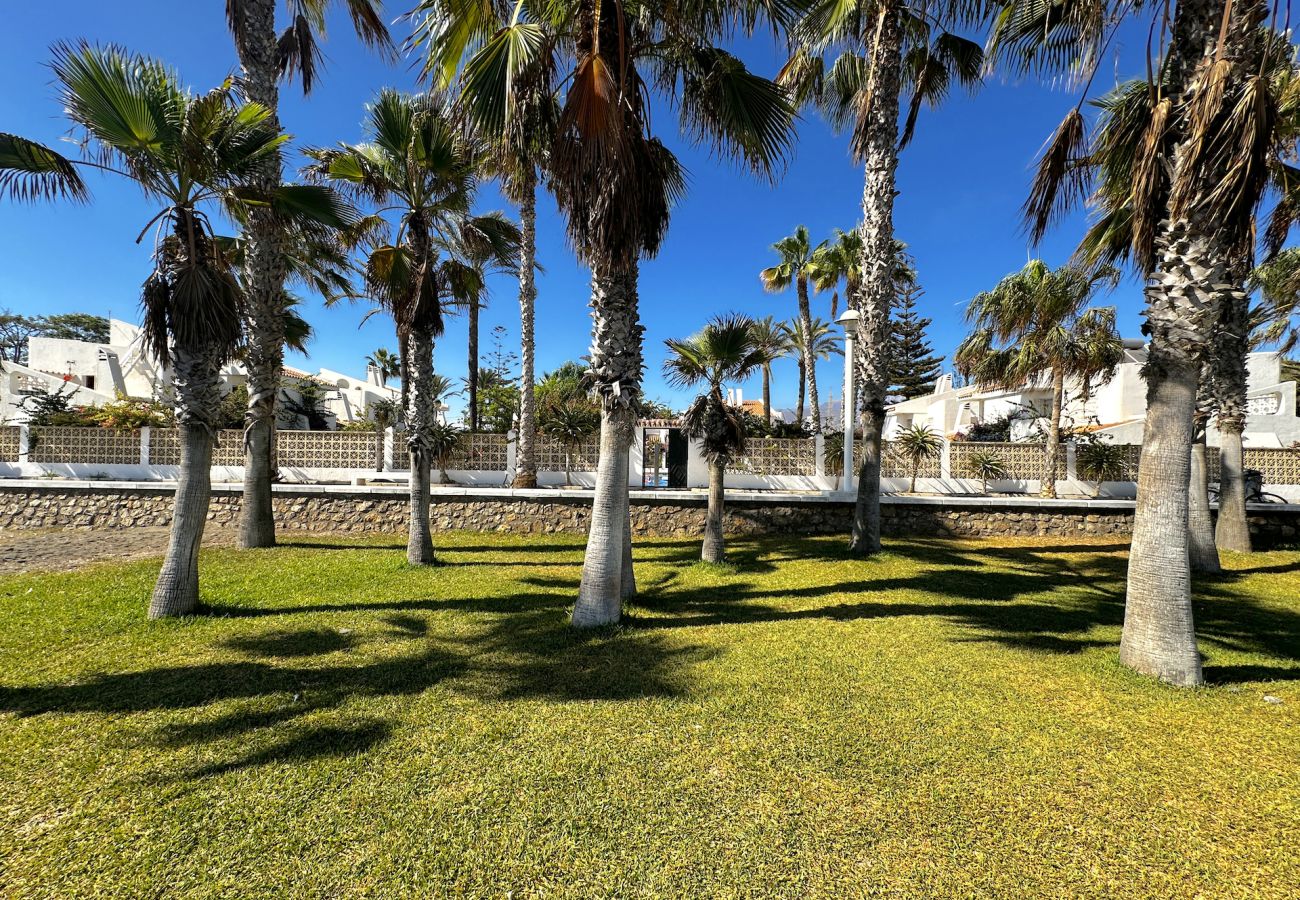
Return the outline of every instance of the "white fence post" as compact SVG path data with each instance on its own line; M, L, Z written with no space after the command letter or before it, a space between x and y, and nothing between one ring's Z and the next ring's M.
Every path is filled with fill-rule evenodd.
M30 426L22 423L19 427L19 439L18 462L23 463L29 462L30 448Z
M151 428L148 426L142 426L140 430L140 453L139 460L141 466L150 466L151 442Z
M507 432L506 454L505 469L506 467L505 480L505 484L509 485L513 484L514 477L516 470L516 466L518 439L518 432L512 429Z
M945 439L942 443L940 459L940 478L946 480L952 478L951 449L951 441Z
M814 475L822 478L825 474L825 442L824 435L820 432L814 435L814 458L815 466Z
M1065 444L1066 456L1066 479L1070 481L1078 481L1077 468L1077 448L1075 443L1071 441Z
M395 450L395 443L396 437L395 430L391 425L384 430L383 453L383 465L384 471L390 472L394 470Z

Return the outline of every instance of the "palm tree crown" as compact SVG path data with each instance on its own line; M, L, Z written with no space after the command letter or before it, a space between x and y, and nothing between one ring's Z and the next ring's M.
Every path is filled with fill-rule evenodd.
M695 336L682 340L669 339L665 342L670 354L664 364L665 376L671 384L682 387L702 385L707 389L688 408L681 418L690 435L701 439L706 456L711 460L732 458L744 450L744 428L738 412L726 405L722 390L726 383L743 380L764 365L767 356L756 344L752 320L742 315L732 314L716 317Z

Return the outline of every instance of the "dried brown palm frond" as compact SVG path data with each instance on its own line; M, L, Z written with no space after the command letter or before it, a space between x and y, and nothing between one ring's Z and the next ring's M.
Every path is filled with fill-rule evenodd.
M1067 114L1045 146L1039 158L1029 196L1023 207L1024 219L1032 241L1036 243L1041 240L1051 225L1065 212L1083 200L1089 191L1091 173L1085 162L1087 143L1087 132L1085 120L1077 106Z

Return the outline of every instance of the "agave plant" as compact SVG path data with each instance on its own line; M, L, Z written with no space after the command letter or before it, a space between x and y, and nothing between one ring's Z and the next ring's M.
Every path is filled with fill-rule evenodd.
M981 480L981 493L985 494L989 492L989 484L990 480L1006 479L1009 474L1004 458L997 451L985 450L981 450L971 453L965 460L966 469Z

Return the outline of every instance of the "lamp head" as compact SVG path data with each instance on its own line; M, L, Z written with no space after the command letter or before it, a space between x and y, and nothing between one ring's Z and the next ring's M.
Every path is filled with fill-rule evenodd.
M861 316L857 310L850 308L844 311L835 321L842 326L848 336L852 336L856 334Z

